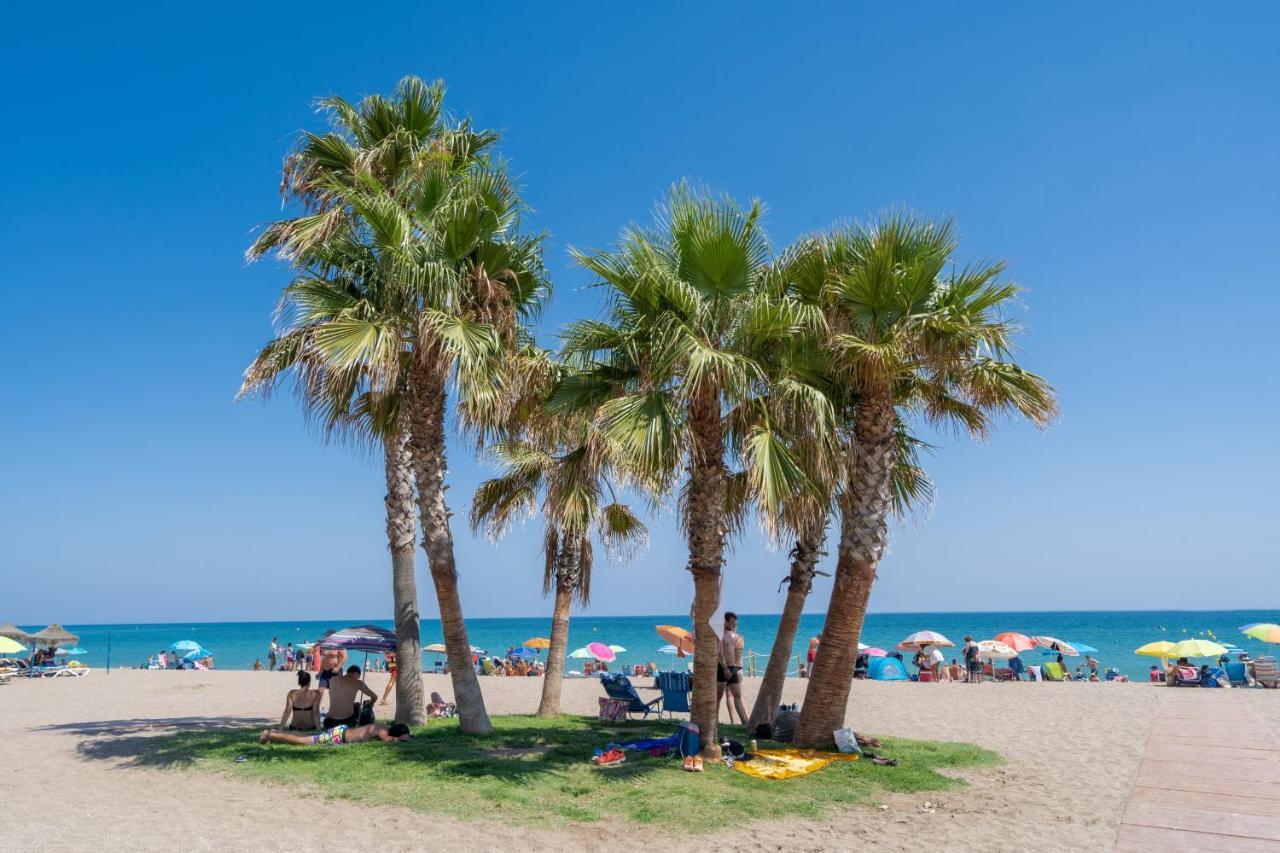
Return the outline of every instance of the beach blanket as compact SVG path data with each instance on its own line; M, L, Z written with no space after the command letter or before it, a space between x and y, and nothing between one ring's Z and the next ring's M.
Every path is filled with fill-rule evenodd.
M733 769L757 778L779 780L795 778L809 774L823 768L836 761L855 761L859 756L855 754L846 754L806 749L757 750L750 761L739 761L734 763Z

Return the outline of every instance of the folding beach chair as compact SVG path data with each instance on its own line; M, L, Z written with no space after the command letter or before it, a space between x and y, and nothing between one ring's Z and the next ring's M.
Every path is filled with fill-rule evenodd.
M657 686L662 692L661 714L666 712L669 716L676 712L690 713L689 696L691 685L689 673L670 671L657 673Z
M1064 667L1056 662L1046 662L1041 665L1041 672L1043 680L1059 682L1066 680L1066 671Z
M601 683L610 698L628 701L628 713L640 713L646 718L650 712L660 712L660 706L663 700L661 696L647 703L641 698L630 681L625 675L612 673L605 673L600 676Z
M1247 673L1247 664L1243 661L1229 661L1226 665L1226 670L1230 684L1234 687L1240 687L1247 686L1248 682Z
M1274 688L1280 687L1280 673L1277 669L1276 659L1272 657L1259 657L1253 661L1255 679L1261 687Z

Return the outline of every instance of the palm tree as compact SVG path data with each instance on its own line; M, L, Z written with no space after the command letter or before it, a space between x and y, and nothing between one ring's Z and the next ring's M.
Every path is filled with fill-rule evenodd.
M329 362L347 371L358 366L368 373L375 398L398 414L396 437L409 452L423 538L437 596L462 731L486 734L491 728L473 667L458 591L448 507L444 500L446 387L456 381L463 418L475 420L498 410L492 403L509 377L501 357L527 335L521 325L548 289L541 262L540 238L519 235L520 201L501 166L479 153L496 137L445 120L440 104L444 90L407 77L393 101L374 96L355 106L336 98L321 103L335 117L334 133L308 137L286 164L285 193L303 205L305 214L270 225L249 252L255 257L273 249L294 262L331 243L361 246L360 272L377 290L377 300L352 300L349 294L317 286L304 294L312 308L330 317L313 341ZM420 666L415 627L413 647L400 665ZM409 633L397 620L398 639ZM397 479L398 494L404 494L404 479Z
M589 411L599 435L633 481L663 495L684 480L680 512L695 589L691 610L695 639L692 715L711 758L718 755L716 694L717 630L710 622L718 606L727 529L726 503L732 447L740 446L751 492L773 513L786 495L802 487L804 476L758 402L769 391L768 352L800 330L801 318L789 300L775 298L767 286L770 247L760 224L761 204L742 206L681 184L673 188L652 229L628 228L613 251L574 252L575 258L609 289L612 306L608 322L582 321L573 325L565 335L565 354L580 372L565 379L553 400L553 409ZM735 422L742 440L730 442L730 412L741 413Z
M894 476L901 433L914 416L936 425L954 425L979 438L988 434L992 415L1003 413L1024 417L1039 426L1049 423L1057 411L1052 389L1044 379L1019 367L1011 358L1012 339L1017 330L1004 315L1019 289L1002 279L1004 264L976 264L958 268L951 259L957 243L950 222L931 222L906 214L891 214L870 225L841 228L816 240L825 274L817 287L813 278L799 276L793 285L798 297L822 308L827 323L826 341L832 375L850 396L841 436L846 460L839 497L840 531L835 578L820 645L808 685L796 742L827 743L843 724L860 631L877 568L887 540L887 521L895 503Z
M548 659L537 716L549 718L559 715L571 608L575 600L585 606L589 601L593 561L592 530L612 550L629 550L645 539L648 530L628 506L620 502L608 478L607 448L593 436L590 424L580 417L544 419L528 440L505 441L494 446L493 454L503 467L502 476L482 482L473 498L471 521L473 528L485 530L491 537L499 537L517 520L540 511L545 520L543 592L555 594Z

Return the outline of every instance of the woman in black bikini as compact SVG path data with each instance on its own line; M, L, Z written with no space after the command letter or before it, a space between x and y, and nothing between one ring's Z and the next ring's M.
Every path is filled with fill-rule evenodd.
M285 707L280 724L281 729L308 731L320 728L320 715L319 710L321 691L310 688L311 674L302 669L297 675L298 688L291 690L288 694Z

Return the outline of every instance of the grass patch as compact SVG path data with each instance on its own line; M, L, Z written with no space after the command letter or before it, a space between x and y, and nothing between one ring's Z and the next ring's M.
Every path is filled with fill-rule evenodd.
M503 820L527 824L582 823L615 817L687 831L712 831L748 818L820 817L827 809L874 801L881 792L935 791L965 784L937 771L999 762L997 754L965 744L886 739L880 754L900 760L897 767L878 767L869 761L837 762L809 776L785 781L757 780L718 764L697 775L682 771L679 758L655 758L643 753L630 753L624 766L600 769L587 761L595 749L611 741L671 735L673 722L600 723L590 718L563 716L552 721L523 716L493 717L494 732L485 738L460 734L455 720L437 720L415 730L413 740L401 745L370 743L332 748L257 744L258 729L202 729L146 739L145 752L135 759L149 765L184 765L225 772L235 777L297 786L337 798L391 805L464 818L494 815L498 807ZM741 728L721 727L726 735L746 742Z

